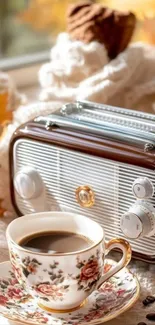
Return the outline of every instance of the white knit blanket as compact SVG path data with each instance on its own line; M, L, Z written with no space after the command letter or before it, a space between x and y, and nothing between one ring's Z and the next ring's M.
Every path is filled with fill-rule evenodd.
M6 133L0 142L0 196L3 200L2 205L9 211L13 212L9 192L8 153L10 138L17 127L23 123L40 115L45 115L53 112L64 103L79 99L88 100L129 108L143 109L149 112L154 112L155 104L155 48L138 43L132 45L128 48L115 59L109 62L104 46L96 42L85 44L79 41L71 41L67 33L61 33L58 38L56 44L51 51L51 58L50 62L42 66L39 72L39 79L41 86L40 101L27 106L20 106L14 113L13 123L9 125ZM0 247L6 247L5 234L6 226L13 217L13 214L9 214L0 220Z
M141 109L141 105L147 98L147 109L143 104L143 109L153 112L152 99L149 101L148 95L155 95L155 48L141 43L134 43L129 47L115 59L109 62L104 46L97 42L93 42L89 44L84 44L79 41L71 41L68 34L64 33L59 35L56 45L51 51L51 62L43 65L39 73L39 77L40 83L43 89L40 98L46 101L51 101L59 99L63 101L73 101L79 99L89 100L129 108L136 108Z

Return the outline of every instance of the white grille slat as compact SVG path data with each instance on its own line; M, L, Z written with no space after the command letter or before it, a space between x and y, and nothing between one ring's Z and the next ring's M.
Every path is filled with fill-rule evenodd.
M123 237L120 228L120 218L135 201L132 191L132 185L135 179L142 176L149 177L155 186L155 175L154 171L140 167L112 161L75 151L65 149L35 141L25 140L18 140L15 155L16 159L15 172L17 172L27 165L36 168L40 174L45 185L47 202L51 209L57 205L58 210L74 211L88 216L99 222L104 228L107 240L113 237ZM91 208L87 209L80 207L75 198L75 189L80 185L90 185L93 189L95 193L95 205ZM140 239L135 241L131 241L133 249L139 252L151 255L155 253L155 236L151 238ZM30 202L24 200L15 193L18 209L24 214L34 212L34 208ZM150 200L155 206L155 196Z
M23 159L22 157L18 157L20 158L20 164L21 162L26 163L26 161L28 165L34 165L33 162L36 162L38 167L39 165L44 174L48 174L48 170L47 173L41 163L36 160L39 158L35 157L34 158L33 160L32 157L28 158L27 157ZM131 177L128 173L128 171L123 171L123 169L122 168L123 176L124 180L129 183L132 182L133 178L133 177L137 177L137 172L132 171L132 175ZM145 176L150 178L154 183L155 185L155 180L151 177L150 173L146 171L145 174ZM47 164L45 165L55 167L56 170L57 168L52 160L50 163L45 163ZM143 176L144 174L144 170L138 172L138 177ZM97 176L100 181L100 178L95 170L94 169L92 173ZM108 173L108 168L105 167L105 169L104 174ZM71 172L70 167L67 167L66 165L66 170L67 170ZM82 170L82 167L78 169L81 170L84 174L84 170ZM75 166L73 163L73 167L76 167L76 163ZM44 162L46 162L46 159L44 159ZM49 162L49 158L48 157L48 162ZM107 176L110 177L111 177L111 175ZM86 165L82 166L85 167L85 166ZM122 183L121 186L123 186ZM88 165L88 160L87 163ZM101 167L103 167L102 165ZM20 168L20 165L19 166Z
M104 165L105 170L110 168L108 167L114 165L112 161L108 160L108 165L107 167L107 162L101 158L100 159L96 157L89 155L85 155L84 153L85 158L83 162L84 164L87 159L87 162L90 158L91 156L91 161L97 162L99 166L103 167ZM41 152L41 156L43 154L43 157L44 161L48 161L49 163L49 155L50 153L53 155L57 156L57 154L54 146L48 145L42 143L42 144L48 152L48 156L45 156L43 153L45 151L37 149L37 153ZM77 161L76 159L77 157L81 158L81 153L74 151L74 156L71 152L67 152L67 150L62 148L61 147L61 152L64 152L66 158L72 157L72 162L73 164L75 159L75 165L77 165ZM26 159L26 158L29 154L31 158L38 159L33 155L35 154L30 154L30 149L33 153L33 150L35 150L35 146L33 144L32 146L28 146L25 148L20 148L20 153L24 152L22 153L27 155L23 158ZM129 165L125 164L121 164L121 168L123 171L123 172L127 174L127 178L131 176L128 173L128 171ZM133 174L137 174L137 172L134 165L130 165L130 170L131 170ZM141 173L143 174L144 172L144 168L140 167L138 167L138 174ZM148 175L153 174L149 172L151 171L150 170L145 169L145 174ZM115 161L115 166L120 166L120 163L116 162ZM69 163L69 161L66 161L66 163ZM21 153L20 158L22 159ZM39 164L39 161L37 160L38 162ZM18 156L18 151L17 154Z

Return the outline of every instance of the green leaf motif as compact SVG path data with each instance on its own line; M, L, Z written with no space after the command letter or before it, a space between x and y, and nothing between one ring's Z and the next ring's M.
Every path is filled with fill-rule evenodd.
M36 260L38 259L33 258L32 261L33 262L40 265L40 263Z
M83 285L79 285L78 290L78 291L83 289L84 288Z
M7 287L7 285L3 284L0 285L1 289L6 289Z
M14 303L8 302L7 304L9 307L14 306Z
M22 268L23 270L23 274L26 276L24 277L28 277L30 273L28 272L26 268Z
M64 288L64 289L68 289L69 287L69 285L65 285Z
M60 280L60 283L64 282L65 278L63 276Z
M57 277L54 273L50 278L52 281L56 279Z
M42 297L42 301L43 300L48 302L50 300L48 298L44 297Z
M75 266L80 269L85 265L81 262L80 262Z
M51 270L52 269L55 269L57 267L54 263L53 265L50 265Z
M85 292L90 291L90 288L88 287L87 286L84 290Z
M9 282L5 280L3 280L3 284L7 286L9 285Z

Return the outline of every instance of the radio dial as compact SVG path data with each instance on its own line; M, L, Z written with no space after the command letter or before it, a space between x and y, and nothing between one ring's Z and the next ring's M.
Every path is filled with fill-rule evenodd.
M151 198L153 196L154 192L154 188L152 182L146 177L142 177L138 178L134 181L132 189L133 191L134 196L138 199L144 199Z
M14 180L14 185L17 192L23 199L32 199L37 197L40 196L41 193L43 189L43 183L41 178L39 174L34 168L26 167L25 167L15 175Z
M155 211L154 206L150 204L142 201L137 201L129 210L129 211L122 216L120 225L121 229L125 236L131 239L135 239L146 236L149 237L153 236L155 233Z

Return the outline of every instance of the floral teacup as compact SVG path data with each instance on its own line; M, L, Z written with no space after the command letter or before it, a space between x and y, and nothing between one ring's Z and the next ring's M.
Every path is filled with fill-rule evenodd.
M25 286L32 296L38 300L39 306L47 310L68 311L75 309L82 305L87 297L105 281L129 263L131 256L130 244L122 239L113 239L105 244L104 231L100 225L87 217L70 213L56 212L46 212L28 215L14 220L10 224L7 229L7 237L10 254L11 263L17 279L21 284ZM83 250L66 253L48 253L34 252L19 245L22 239L35 233L50 231L65 231L79 234L91 239L92 245ZM106 253L113 248L120 248L123 253L122 259L111 269L105 274L103 273L104 267L105 249Z

